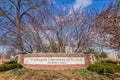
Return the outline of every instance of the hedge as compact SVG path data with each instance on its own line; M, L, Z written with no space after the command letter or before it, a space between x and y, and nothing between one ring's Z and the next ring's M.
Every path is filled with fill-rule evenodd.
M22 65L19 64L15 61L10 61L10 62L0 65L0 72L11 70L17 68L22 68Z
M115 64L104 62L100 62L95 64L90 64L88 68L88 70L89 70L99 73L103 73L101 74L106 73L115 73L120 72L120 66Z

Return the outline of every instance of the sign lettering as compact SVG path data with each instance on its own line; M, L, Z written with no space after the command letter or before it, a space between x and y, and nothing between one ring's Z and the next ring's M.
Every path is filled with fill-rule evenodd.
M85 64L85 58L79 57L28 57L24 58L24 64L28 64L39 65L68 65L81 64Z

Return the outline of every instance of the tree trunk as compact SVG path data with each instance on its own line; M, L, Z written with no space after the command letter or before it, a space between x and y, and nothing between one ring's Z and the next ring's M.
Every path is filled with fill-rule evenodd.
M4 62L4 46L2 49L1 60L1 64L5 63Z
M17 12L16 22L17 20L17 35L18 47L19 53L22 53L23 51L23 46L21 34L21 29L20 24L21 26L20 21L21 23L19 15Z

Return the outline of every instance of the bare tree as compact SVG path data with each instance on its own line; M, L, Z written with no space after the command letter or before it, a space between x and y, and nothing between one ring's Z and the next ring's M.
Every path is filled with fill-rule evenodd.
M8 42L7 45L13 46L20 51L24 51L29 53L38 52L52 52L51 48L52 49L56 52L64 52L65 46L68 45L69 45L75 49L73 50L77 53L86 51L93 46L95 39L95 31L98 30L94 27L93 26L93 21L95 20L96 16L95 14L91 14L83 10L74 10L74 9L69 12L70 9L65 8L65 6L64 5L58 6L53 4L52 2L48 1L47 2L51 2L47 4L46 2L46 0L42 0L36 1L38 0L33 1L33 0L28 1L24 0L17 0L14 2L11 0L6 2L4 1L0 1L0 5L1 4L5 3L7 5L11 5L7 7L1 6L0 7L0 13L1 29L0 38L2 41L4 36L6 42ZM4 28L2 27L5 26Z
M21 28L22 22L24 22L23 20L24 16L30 15L31 12L29 11L35 10L35 9L40 7L42 5L46 3L46 0L36 0L38 1L34 0L28 0L30 1L26 0L14 0L16 1L10 0L1 0L0 3L1 7L0 5L0 15L4 20L2 21L6 23L5 24L8 23L6 24L13 27L11 28L15 27L16 32L15 32L17 36L17 41L19 52L23 52L23 45L21 32ZM9 28L8 26L7 30ZM5 23L1 23L3 24Z
M100 14L97 16L94 26L96 27L96 30L100 33L98 34L104 35L105 40L103 41L106 41L104 47L110 47L110 48L118 50L120 47L120 35L119 37L120 33L120 22L119 24L120 20L120 14L119 16L120 12L120 1L118 0L119 1L115 1L117 2L111 5L105 10Z
M49 50L47 52L51 51L51 46L52 48L55 43L57 47L58 48L56 48L58 52L64 52L65 46L67 45L71 45L74 49L75 47L75 52L79 53L77 52L85 51L90 48L92 43L91 30L91 24L94 18L91 18L94 16L88 15L88 13L76 11L72 10L74 11L72 13L66 12L67 10L61 8L64 8L60 6L60 7L55 8L57 7L52 6L52 8L47 10L46 9L41 11L39 11L39 14L36 16L40 18L39 19L35 19L35 17L30 19L31 21L30 22L31 28L32 26L30 33L31 31L33 35L31 36L32 38L35 34L38 37L40 38L36 40L35 39L34 37L34 41L36 42L38 46L39 45L43 46L45 44L42 44L43 42L44 41L48 42L47 46ZM41 32L42 32L46 40L43 40L42 39L41 35L38 34ZM42 50L44 49L42 48L41 48ZM39 15L40 14L40 17ZM37 41L38 40L40 41Z

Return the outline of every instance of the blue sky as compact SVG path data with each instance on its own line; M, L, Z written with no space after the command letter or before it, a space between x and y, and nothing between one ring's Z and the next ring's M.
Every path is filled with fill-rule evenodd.
M109 0L55 0L55 3L59 5L60 4L64 3L66 5L70 5L70 4L74 5L75 10L76 9L81 6L84 8L91 8L102 9L103 8L105 3L109 4L108 3L111 1Z

